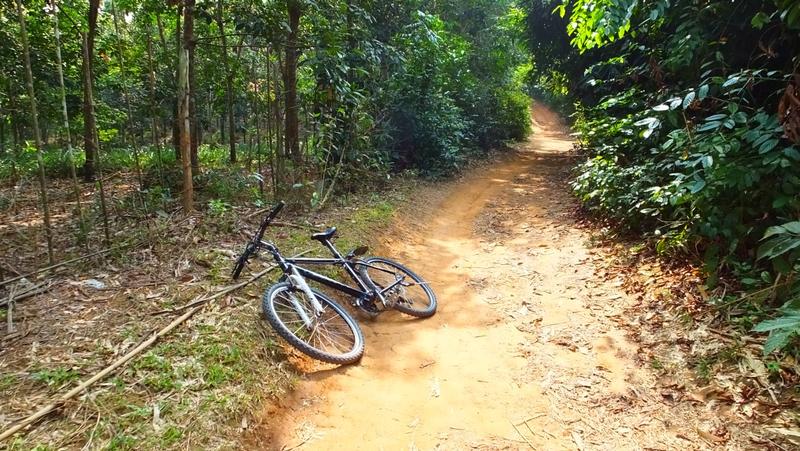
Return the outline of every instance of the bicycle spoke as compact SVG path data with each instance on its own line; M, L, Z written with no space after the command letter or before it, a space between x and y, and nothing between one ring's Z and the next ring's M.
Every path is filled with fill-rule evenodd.
M423 317L432 315L436 310L435 297L428 283L399 264L385 259L376 258L368 261L359 271L367 277L381 290L383 295L394 308L414 316Z
M288 333L314 350L327 355L336 356L344 355L356 350L359 343L363 343L357 335L351 324L343 317L343 313L338 310L325 297L317 297L322 305L322 311L317 314L314 313L311 300L304 292L287 287L282 291L275 293L272 298L272 310ZM312 322L312 327L308 327L306 320L298 309L303 309L305 314Z

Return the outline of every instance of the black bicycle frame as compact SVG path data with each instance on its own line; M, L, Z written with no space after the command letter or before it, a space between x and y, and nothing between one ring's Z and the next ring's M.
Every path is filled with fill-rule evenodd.
M331 258L305 258L301 257L291 258L284 258L274 244L261 241L261 245L271 253L284 273L290 273L293 267L303 277L315 281L359 299L379 296L402 283L402 279L397 280L389 286L377 291L370 289L361 278L353 267L355 262L342 256L330 241L322 241L323 245L328 248L335 257ZM312 265L325 265L342 266L350 278L356 282L359 288L355 288L300 266L301 264ZM389 273L387 270L363 263L357 263L362 265L371 267Z

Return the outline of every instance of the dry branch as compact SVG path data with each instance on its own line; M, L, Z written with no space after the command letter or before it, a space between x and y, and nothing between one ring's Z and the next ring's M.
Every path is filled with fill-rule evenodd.
M212 295L206 295L182 308L192 305L194 307L178 317L123 356L90 378L55 400L1 433L0 434L0 441L7 439L24 428L36 422L57 409L67 401L79 394L129 361L156 342L160 337L164 336L203 308L208 301L215 299L237 289L245 286L257 280L276 268L278 265L272 265L243 282L223 288ZM296 256L304 254L311 251L306 251Z
M79 257L78 257L39 269L35 271L12 278L0 281L0 286L3 286L9 283L13 282L44 272L63 266L96 256L101 255L120 249L131 246L138 243L130 242L95 252Z
M518 434L530 447L530 448L535 450L536 448L530 441L518 428L513 422L510 422L512 426L514 429Z
M68 400L74 397L124 364L140 353L145 349L154 343L157 339L166 334L204 307L200 305L182 315L163 328L141 344L90 378L68 392L60 396L54 401L0 434L0 441L8 438L25 427L37 421L55 410Z
M47 291L51 288L52 284L48 282L42 282L42 283L26 288L5 300L0 300L0 308L10 304L12 302L16 302L25 299L34 295L40 294Z

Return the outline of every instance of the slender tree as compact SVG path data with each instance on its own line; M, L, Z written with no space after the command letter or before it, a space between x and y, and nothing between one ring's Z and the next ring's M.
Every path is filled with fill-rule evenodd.
M91 75L91 71L84 70L84 89L89 89L84 94L84 101L88 100L88 114L85 118L85 122L89 122L95 125L90 134L93 140L92 145L95 151L94 155L95 159L93 167L93 171L100 175L97 179L97 184L100 196L101 211L103 222L103 228L105 241L106 245L110 243L110 232L109 219L102 173L102 168L100 164L99 143L98 135L96 125L96 120L93 90L93 81ZM84 62L91 59L89 52L90 46L88 33L81 33L83 54Z
M181 160L181 154L180 141L181 137L180 130L179 106L181 102L179 95L180 73L180 61L182 56L183 50L181 42L181 24L184 6L183 2L178 1L176 9L176 16L175 20L176 24L174 36L176 56L175 60L175 92L176 94L174 106L174 119L172 122L172 141L177 162Z
M182 197L184 212L188 214L193 211L193 188L191 158L191 124L189 111L190 107L190 89L189 78L190 48L193 37L193 19L195 0L186 0L183 9L183 43L180 55L178 69L178 121L180 141L180 151L183 173L183 193Z
M196 94L197 90L196 64L196 42L193 29L192 30L192 36L190 40L184 41L189 50L188 72L189 94L189 110L190 134L190 157L193 175L198 175L200 171L199 157L198 152L201 135L201 130L198 123L197 112Z
M113 0L111 4L115 34L117 43L120 72L122 83L122 93L125 100L126 108L126 114L128 134L131 140L133 147L135 169L139 185L140 193L144 188L144 184L140 161L138 144L135 134L133 124L133 118L129 91L128 91L127 68L125 63L122 40L120 32L118 13L116 5Z
M270 173L274 196L278 197L278 191L277 176L276 172L277 146L273 147L273 130L271 108L271 85L272 81L271 72L271 53L269 45L266 49L266 80L265 84L266 92L266 110L267 146L267 151L269 159Z
M235 163L237 158L236 151L236 140L233 104L233 91L232 84L233 76L229 67L227 43L227 39L224 26L223 15L223 0L217 0L216 7L216 21L220 35L223 70L225 75L225 97L229 134L228 133L229 143L229 158L231 163Z
M56 45L56 62L61 98L62 113L64 122L64 129L66 134L67 154L68 162L73 185L73 189L76 205L76 213L82 227L83 225L83 214L80 191L77 176L73 150L71 133L69 125L69 117L66 99L66 92L63 73L63 65L61 53L61 44L60 31L58 17L58 7L56 0L52 0L51 5L53 17L54 30L54 34Z
M96 125L94 122L92 93L93 91L93 64L92 60L94 53L94 44L97 27L97 20L100 0L89 0L88 19L88 31L84 40L85 51L83 53L83 79L84 83L83 90L84 140L85 161L83 169L83 176L86 181L93 181L95 177L96 165L95 157L97 152L95 135Z
M51 265L55 263L52 235L51 221L49 207L46 178L43 157L43 142L39 125L37 106L33 81L33 77L30 59L30 53L26 25L25 12L22 5L21 0L16 0L16 3L20 28L20 36L23 48L23 57L25 69L27 89L30 103L31 116L36 148L36 155L38 167L38 176L40 191L40 196L48 254L48 260Z
M297 82L299 25L302 12L300 0L286 0L289 28L285 50L284 77L285 103L285 144L286 154L292 159L294 182L299 175L301 160L299 141L299 115L297 97Z
M160 184L164 186L165 182L163 176L163 160L160 133L158 125L158 113L156 105L156 82L155 65L153 55L153 43L149 27L146 33L148 70L149 92L149 96L151 119L151 124L152 142L156 152L157 166Z

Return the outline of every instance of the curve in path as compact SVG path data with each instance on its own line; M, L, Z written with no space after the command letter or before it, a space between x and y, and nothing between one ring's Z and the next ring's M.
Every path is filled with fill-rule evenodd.
M614 323L627 299L614 284L594 280L591 252L585 234L576 228L570 214L575 204L565 184L572 144L558 116L538 105L533 110L534 132L531 139L505 160L471 172L444 191L423 193L415 211L399 217L382 252L407 263L432 283L440 300L439 313L427 320L414 320L393 312L384 314L375 322L362 322L368 349L360 365L308 373L290 398L264 412L255 434L258 446L271 449L357 450L438 449L561 449L686 448L689 443L670 430L674 423L694 416L690 409L665 412L651 375L635 363L636 349Z

